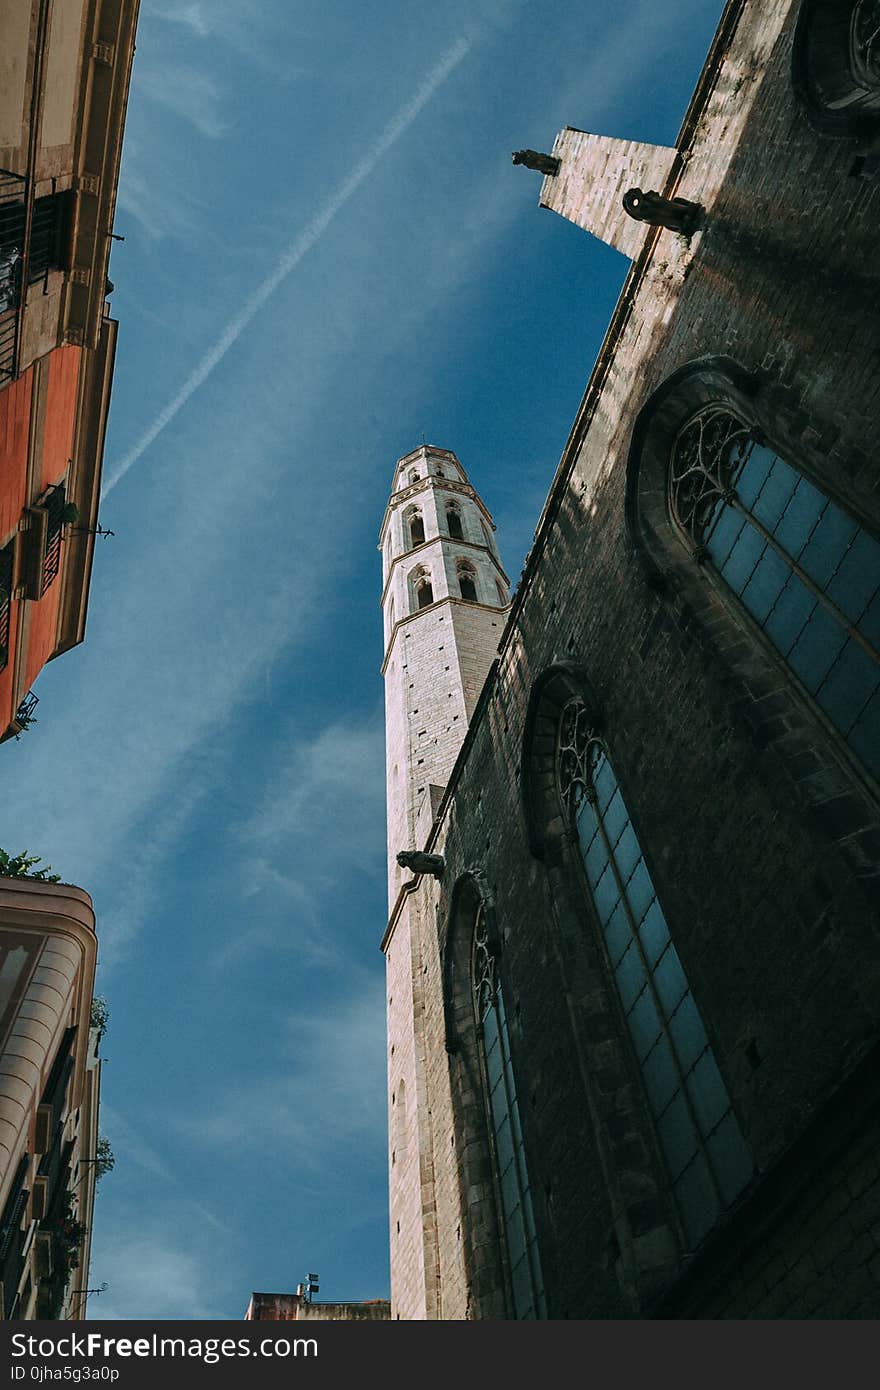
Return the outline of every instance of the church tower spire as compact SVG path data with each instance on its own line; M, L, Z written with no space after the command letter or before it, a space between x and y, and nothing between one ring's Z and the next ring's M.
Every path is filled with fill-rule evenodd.
M438 803L462 743L471 716L497 648L509 600L509 583L496 550L492 518L453 452L424 445L398 460L379 539L383 559L384 673L386 694L386 737L389 897L391 907L408 872L396 864L398 851L423 849Z

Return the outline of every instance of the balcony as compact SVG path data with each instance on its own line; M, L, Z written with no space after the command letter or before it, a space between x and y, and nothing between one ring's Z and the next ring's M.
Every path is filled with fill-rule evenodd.
M0 550L0 671L8 664L9 656L10 624L10 611L13 583L15 551L15 539Z
M22 263L25 240L26 213L24 200L25 182L23 177L4 170L0 174L0 382L10 379L14 375L17 344L22 280Z
M25 177L0 169L0 383L15 376L18 369L18 351L25 287L43 282L46 290L51 271L64 268L69 264L72 212L72 194L66 190L28 201Z
M4 741L13 736L18 740L21 733L27 730L36 723L35 710L40 698L31 691L22 698L11 723L0 737L0 742Z

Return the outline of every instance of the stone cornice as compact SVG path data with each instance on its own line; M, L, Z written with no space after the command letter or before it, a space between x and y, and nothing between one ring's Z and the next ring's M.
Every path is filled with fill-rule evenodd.
M462 546L472 551L486 553L509 589L510 581L497 556L491 548L483 543L470 541L463 538L455 538L443 535L437 535L427 539L418 546L393 558L390 564L387 577L381 593L380 605L384 605L395 569L401 562L410 560L413 556L420 556L438 542L447 542L454 546Z
M398 507L423 491L447 491L469 497L477 506L493 532L497 529L491 516L479 495L470 483L429 475L392 494L383 516L377 548L381 550L384 544L388 523L392 514Z
M471 609L477 609L488 612L497 613L505 624L510 607L509 603L503 606L490 605L465 599L452 595L444 595L415 613L403 616L395 622L390 633L387 647L380 672L384 676L396 635L399 628L420 618L424 615L432 612L444 604L458 605Z

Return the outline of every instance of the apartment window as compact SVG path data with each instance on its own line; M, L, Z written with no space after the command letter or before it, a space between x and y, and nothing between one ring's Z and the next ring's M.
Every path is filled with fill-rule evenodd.
M41 596L47 591L57 576L60 568L62 539L67 505L64 484L59 484L51 490L43 505L48 514L48 526L46 548L42 571Z
M19 307L25 247L26 209L23 196L24 182L19 176L0 171L0 312ZM65 268L67 257L72 195L67 191L35 199L33 207L27 261L28 283L36 283L51 270Z

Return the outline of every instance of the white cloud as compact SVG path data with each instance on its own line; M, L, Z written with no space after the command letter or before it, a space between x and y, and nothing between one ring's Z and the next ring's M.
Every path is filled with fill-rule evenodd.
M154 1147L146 1141L116 1108L102 1101L101 1110L101 1129L109 1138L115 1156L122 1165L132 1163L151 1176L166 1182L174 1182L174 1173Z
M332 1173L363 1151L381 1152L385 1123L384 1083L385 1077L383 987L381 978L356 975L351 990L331 1005L282 1016L273 1051L278 1063L276 1072L225 1074L215 1093L204 1096L202 1106L190 1106L185 1114L169 1117L169 1124L193 1146L242 1152L244 1146L274 1148L285 1163L295 1162L297 1171L317 1189Z
M201 135L210 139L218 139L228 129L229 94L214 76L202 67L179 61L144 63L138 72L138 89L140 97L188 123Z
M275 266L245 301L183 384L104 482L101 497L106 497L178 414L210 376L254 318L317 243L327 228L370 175L384 156L410 127L433 96L470 51L472 41L460 36L417 85L415 95L400 108L348 175L329 196L316 214L282 254Z
M143 1235L143 1217L133 1216L128 1231L117 1221L109 1238L101 1244L92 1265L91 1278L108 1282L108 1291L89 1300L88 1315L92 1320L192 1320L211 1319L220 1317L212 1288L211 1260L193 1252L192 1243L185 1235L175 1240L168 1237Z
M277 845L279 841L307 839L324 868L337 872L356 868L373 871L383 842L384 802L384 737L382 719L378 712L369 720L353 724L349 719L337 719L309 739L295 741L272 776L257 805L239 829L239 838L247 844Z

